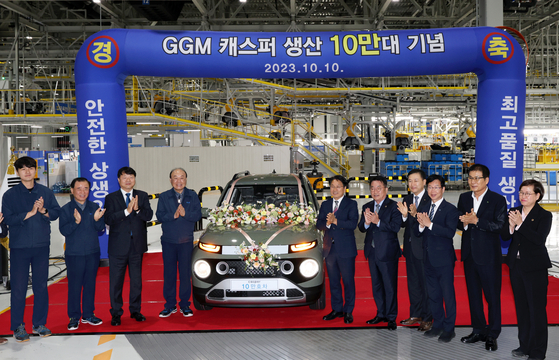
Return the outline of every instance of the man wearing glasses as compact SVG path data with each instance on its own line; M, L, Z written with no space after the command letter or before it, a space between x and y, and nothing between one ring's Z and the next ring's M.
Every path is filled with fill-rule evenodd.
M459 213L455 206L446 201L443 197L445 190L445 179L439 175L431 175L426 180L428 193L430 200L426 206L422 206L418 209L417 216L418 226L414 226L415 235L423 237L425 275L433 321L432 328L423 334L427 337L431 338L438 337L439 342L448 343L455 337L456 303L454 284L454 269L456 258L453 243L453 239L459 219Z
M401 227L402 217L396 202L387 197L388 190L386 177L381 176L375 176L370 179L370 189L373 200L363 206L361 219L358 226L360 231L366 234L365 238L364 253L368 261L372 284L374 298L377 309L376 317L367 321L367 324L375 324L386 321L389 330L397 330L396 318L398 310L397 305L397 285L398 261L401 256L401 251L397 235Z
M485 348L489 351L497 350L497 338L501 331L501 304L500 300L502 271L502 257L499 233L507 218L507 205L504 197L488 189L490 170L483 164L474 164L469 168L468 181L471 191L461 194L458 203L458 209L461 214L458 229L462 230L461 260L463 261L473 330L471 334L460 339L464 343L475 343L481 341L485 342ZM484 313L483 294L488 304L488 315L487 322Z

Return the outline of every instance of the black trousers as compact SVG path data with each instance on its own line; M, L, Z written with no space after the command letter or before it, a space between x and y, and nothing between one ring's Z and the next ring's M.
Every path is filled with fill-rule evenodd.
M547 305L548 273L547 269L540 270L532 272L524 272L521 268L521 258L515 261L514 267L510 269L510 278L514 297L517 316L518 328L518 336L520 345L520 349L531 357L538 358L545 358L548 341L548 333L546 305Z
M123 299L122 295L125 275L127 267L130 280L129 309L130 313L141 312L141 302L142 280L141 272L142 268L143 253L138 254L131 251L128 255L121 256L109 255L110 296L111 306L111 313L112 317L116 315L121 316L123 313Z

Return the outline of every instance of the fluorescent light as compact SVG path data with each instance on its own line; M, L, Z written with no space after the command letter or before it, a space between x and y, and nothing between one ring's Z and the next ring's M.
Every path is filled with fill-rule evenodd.
M101 2L101 0L93 0L94 3L100 4Z
M157 133L160 131L158 130L142 130L142 132L149 133Z
M43 127L39 125L38 125L32 125L31 128L37 128L38 129Z
M53 138L61 138L64 136L52 135L54 136L50 136Z
M136 122L136 125L161 125L161 122Z
M28 124L23 124L19 123L7 124L3 123L2 126L31 126Z
M16 136L16 139L19 139L28 138L28 136Z

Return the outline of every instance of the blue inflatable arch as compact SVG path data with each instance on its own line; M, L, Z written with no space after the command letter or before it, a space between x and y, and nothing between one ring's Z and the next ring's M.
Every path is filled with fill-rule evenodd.
M126 76L244 78L337 78L436 75L474 72L478 76L476 161L487 165L491 169L490 187L505 196L510 206L517 205L516 189L522 180L523 170L523 135L526 91L525 76L525 59L522 49L511 35L499 29L485 27L481 28L454 28L422 30L295 33L183 32L113 29L100 32L88 38L78 53L75 66L75 76L81 171L92 183L91 197L102 206L106 194L118 189L117 169L129 165L124 83ZM102 241L102 253L107 250Z

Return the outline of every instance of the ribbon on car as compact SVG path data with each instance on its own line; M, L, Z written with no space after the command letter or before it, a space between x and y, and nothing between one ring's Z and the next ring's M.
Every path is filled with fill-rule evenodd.
M267 246L274 239L283 231L288 229L296 225L298 225L294 223L280 229L273 234L269 238L264 245ZM251 246L256 246L256 245L253 239L244 230L239 227L234 228L238 231L247 239Z

